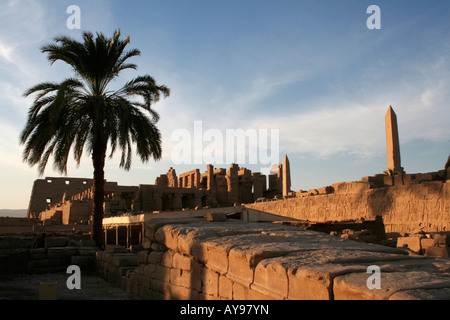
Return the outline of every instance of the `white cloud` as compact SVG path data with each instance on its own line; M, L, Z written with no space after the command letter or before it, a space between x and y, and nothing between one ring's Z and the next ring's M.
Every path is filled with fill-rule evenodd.
M320 157L341 153L346 153L366 157L379 153L383 143L384 109L374 106L353 105L344 107L328 107L312 111L280 116L259 117L251 122L253 126L276 128L280 129L280 150L289 153L310 153Z
M12 57L12 51L13 51L12 47L8 46L5 44L1 42L0 43L0 57L4 59L9 62L12 62L11 55Z

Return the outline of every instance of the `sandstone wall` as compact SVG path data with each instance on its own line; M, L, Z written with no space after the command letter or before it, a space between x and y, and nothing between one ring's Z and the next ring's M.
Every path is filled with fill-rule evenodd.
M450 179L446 182L433 181L388 187L370 188L371 184L362 182L340 183L332 186L333 193L315 194L280 200L247 204L246 207L252 209L300 220L321 221L340 221L363 218L372 220L382 215L387 233L407 233L419 230L421 228L428 232L450 231Z
M97 252L97 271L108 280L145 299L170 299L195 300L212 299L231 300L292 299L296 300L371 299L450 299L450 259L408 256L404 250L346 240L320 233L294 227L264 223L248 223L236 220L227 220L223 222L207 222L200 219L157 219L146 222L144 249L134 254L119 246L108 246L105 251ZM366 282L371 273L367 273L368 266L379 266L381 274L381 289L369 289Z
M91 241L78 241L72 240L68 237L58 236L48 236L45 240L45 246L38 248L34 248L34 244L36 239L35 235L15 235L11 236L0 236L0 274L6 274L29 273L33 274L42 273L49 273L65 271L69 265L77 265L83 270L93 270L95 263L95 254L97 249Z
M32 217L34 214L38 214L42 211L46 210L49 205L53 205L61 201L64 194L66 194L66 199L68 199L72 196L82 192L92 186L92 179L74 178L53 178L38 179L34 181L29 204L28 213L28 217Z

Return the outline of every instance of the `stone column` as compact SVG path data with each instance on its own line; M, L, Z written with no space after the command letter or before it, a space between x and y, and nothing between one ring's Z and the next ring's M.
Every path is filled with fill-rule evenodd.
M209 164L207 166L207 190L212 190L214 187L214 169L213 165Z
M232 163L231 166L226 175L227 184L228 198L228 206L232 206L238 202L238 193L239 181L238 172L239 168L237 164Z
M252 173L253 179L253 201L255 201L259 198L265 197L264 196L264 192L266 188L266 176L264 175L260 175L262 174L258 172L256 173Z
M182 205L182 194L175 193L173 196L172 204L173 206L173 210L178 211L176 210L181 210L183 206Z
M282 179L282 187L283 197L287 197L289 193L291 190L291 185L290 166L289 160L286 154L285 156L282 169L283 170Z
M401 166L401 162L399 141L397 121L396 115L392 107L390 106L387 113L385 117L386 129L386 140L387 156L387 160L388 170L392 170L400 174L404 174L403 168Z

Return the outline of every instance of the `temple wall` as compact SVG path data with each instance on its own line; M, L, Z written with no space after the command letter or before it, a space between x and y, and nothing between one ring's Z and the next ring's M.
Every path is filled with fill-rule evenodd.
M97 251L96 266L98 273L110 282L123 288L128 292L146 299L217 300L281 300L285 299L300 300L344 300L447 299L450 286L448 268L450 263L447 259L408 255L405 249L393 248L347 240L321 233L289 226L265 223L248 223L231 219L220 222L210 222L197 218L179 219L156 219L145 222L145 244L136 254L120 246L107 246L105 251ZM381 286L376 289L368 287L367 282L372 273L367 272L369 266L380 267Z
M385 187L372 188L369 183L360 182L340 183L332 186L322 194L309 193L288 199L247 204L245 206L252 209L300 220L321 221L340 221L364 218L372 220L381 215L383 219L387 233L408 233L422 229L427 232L450 231L450 180L446 181L432 181Z
M66 194L66 199L70 198L70 197L82 192L92 186L92 179L76 178L60 178L48 177L44 179L38 179L34 182L30 198L28 213L28 217L32 217L34 214L38 214L47 209L49 205L53 205L60 202L62 199L64 194Z

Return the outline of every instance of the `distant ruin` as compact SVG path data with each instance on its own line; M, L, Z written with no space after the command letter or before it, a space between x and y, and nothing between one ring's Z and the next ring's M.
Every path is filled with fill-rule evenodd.
M109 282L136 296L146 299L217 299L221 300L304 299L324 300L373 299L405 300L410 299L449 299L450 213L450 157L442 170L426 173L406 173L401 166L397 119L391 106L386 115L387 170L383 173L365 177L357 181L336 183L316 189L291 191L290 161L285 155L283 163L274 164L268 176L231 164L228 170L207 165L205 173L197 169L178 174L173 167L155 179L155 183L135 186L122 186L106 180L103 224L105 250L98 250L88 237L92 210L92 180L77 178L44 178L34 182L28 210L27 226L20 226L23 231L32 227L32 234L0 236L0 271L8 273L23 272L55 272L73 264L92 270ZM368 288L369 267L378 266L383 278L380 288ZM38 233L48 235L44 247L34 248ZM14 221L6 217L5 231L12 231Z
M168 172L157 177L154 184L142 184L138 186L121 186L114 182L105 182L105 217L131 212L147 212L176 211L191 209L226 207L233 206L243 203L252 203L258 200L270 198L281 198L290 194L290 176L289 168L283 170L281 163L273 167L277 171L270 175L267 183L267 176L244 168L240 168L237 164L232 164L228 171L222 168L215 168L211 165L207 165L207 171L202 173L197 169L182 173L178 177L174 168L170 168ZM90 219L92 208L92 179L48 177L34 182L28 210L28 218L34 217L43 220L52 220L57 223L70 224ZM285 183L284 177L288 177L289 183ZM285 162L289 160L285 156Z
M366 219L373 220L381 218L384 222L387 233L408 233L420 230L435 232L450 230L449 211L450 187L450 168L428 173L406 174L400 162L400 149L397 117L391 105L386 113L386 138L387 170L382 174L364 177L360 181L336 183L319 189L291 191L290 161L285 155L283 163L274 164L268 176L250 170L233 163L228 170L208 164L205 172L195 169L177 175L174 168L156 178L154 184L141 184L137 186L122 186L114 182L106 182L105 187L106 194L104 207L105 217L145 213L155 213L167 211L197 210L204 208L222 208L243 205L251 209L297 220L317 222L328 222ZM51 177L35 180L28 209L28 217L63 225L89 222L92 210L92 179Z

